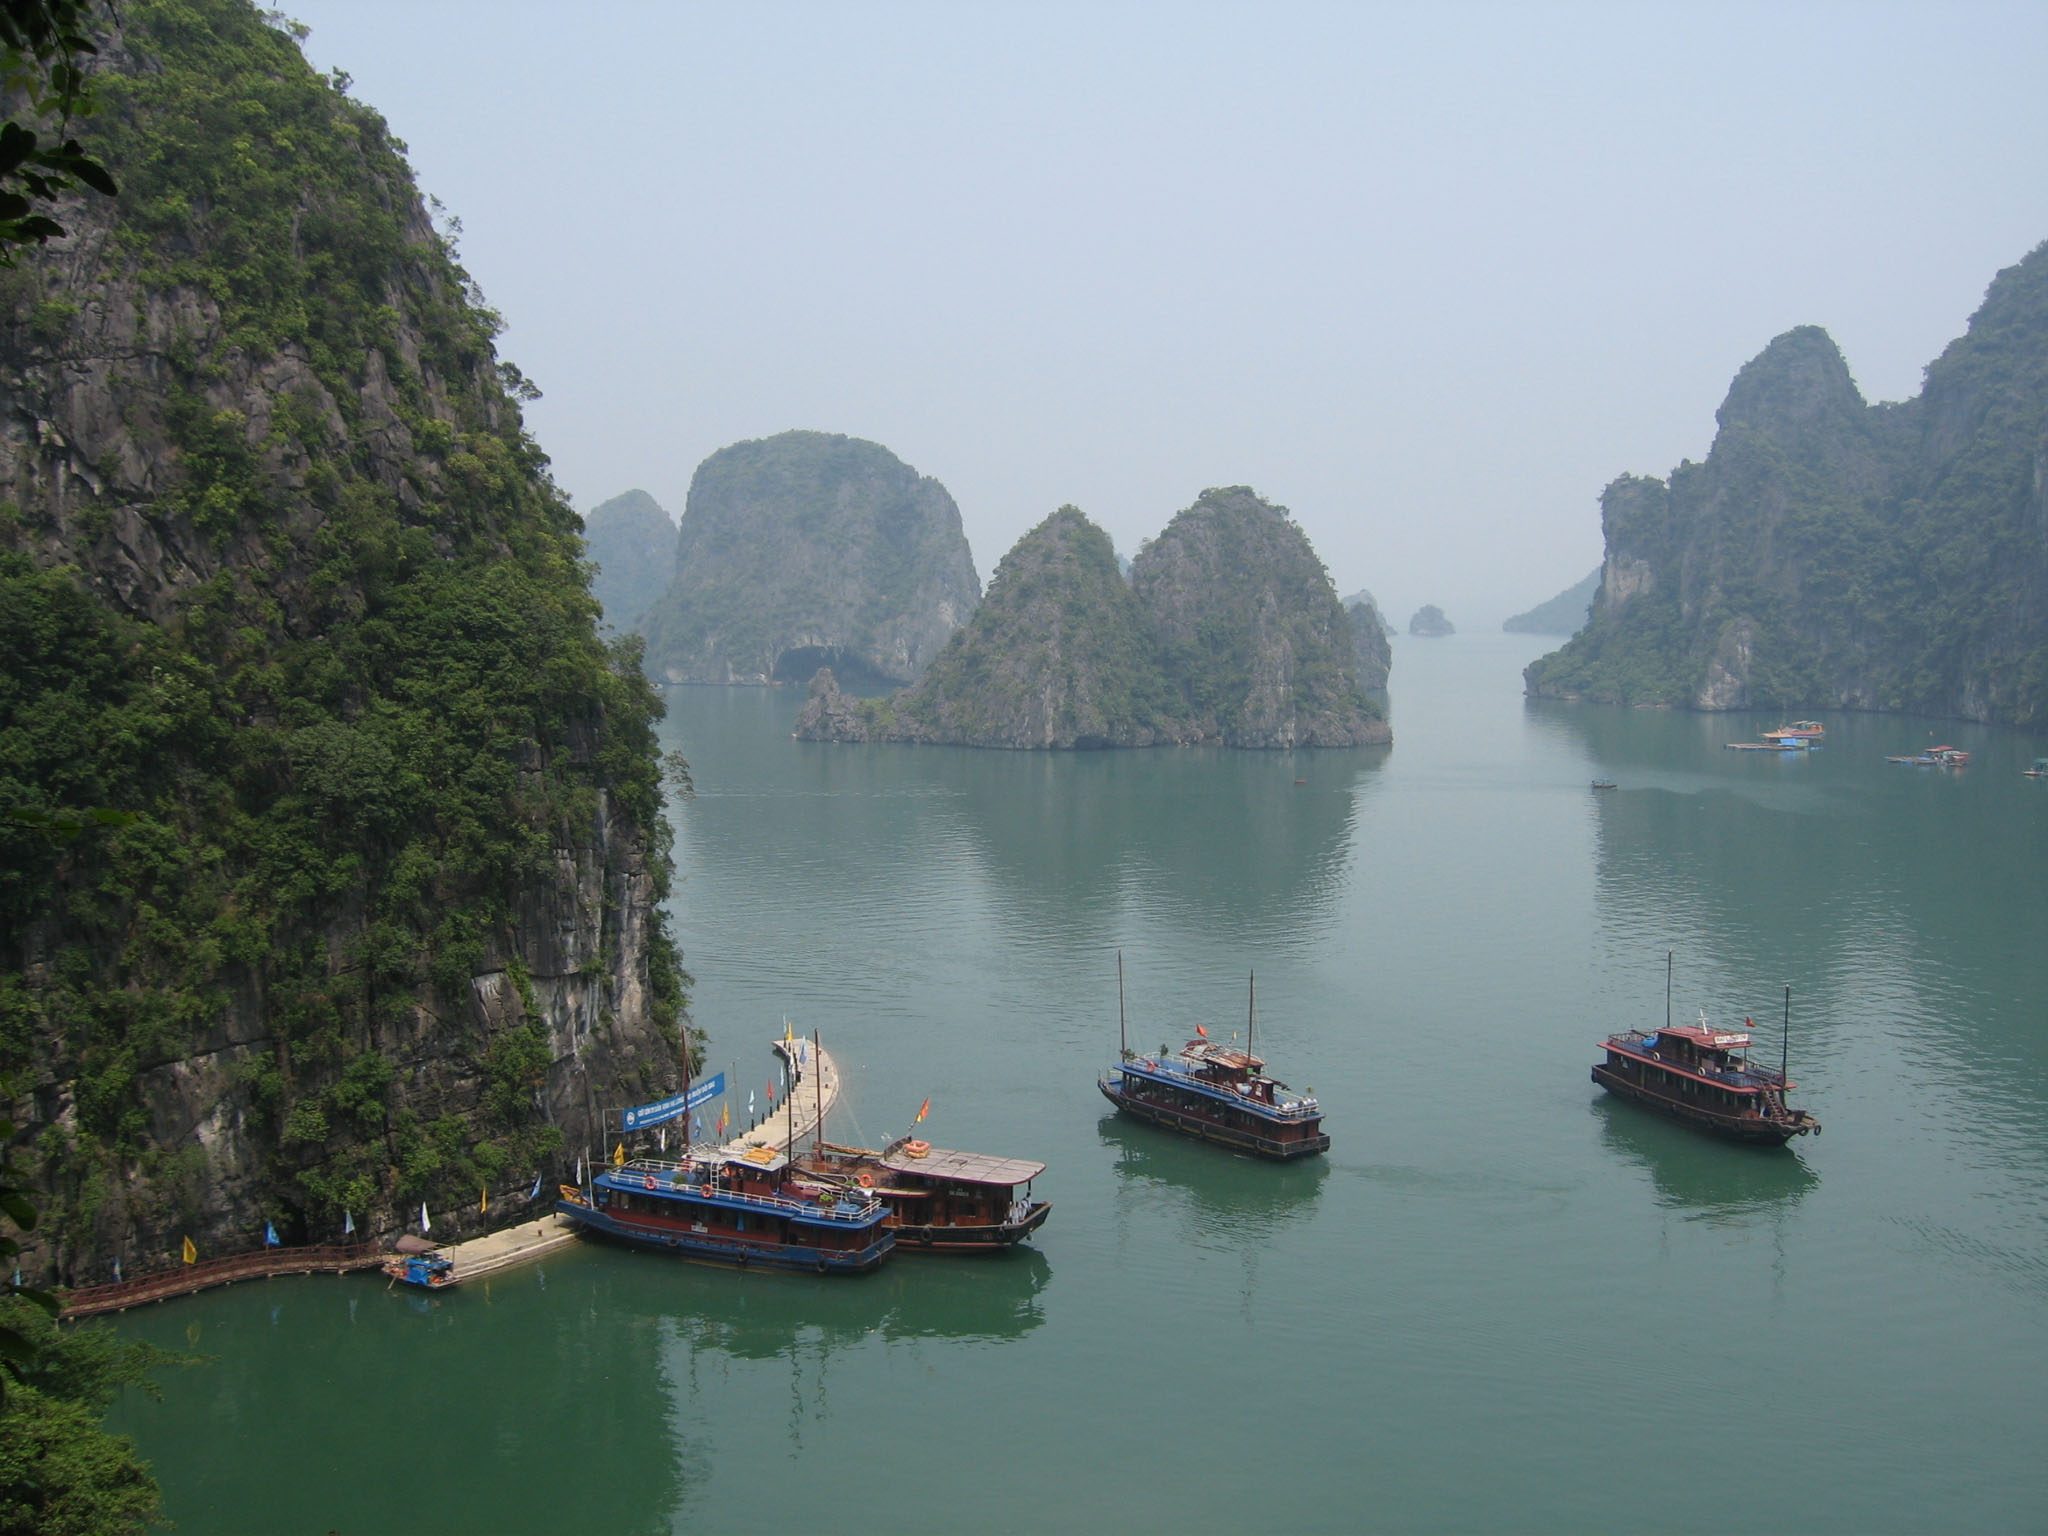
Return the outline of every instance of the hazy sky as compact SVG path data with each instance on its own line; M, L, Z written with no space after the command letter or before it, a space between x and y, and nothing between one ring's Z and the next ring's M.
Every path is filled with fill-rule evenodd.
M1600 559L1598 492L1618 472L1660 473L1706 452L1730 376L1776 334L1803 322L1830 329L1869 399L1905 398L1995 274L2048 236L2048 5L1407 6L550 4L286 0L318 68L342 67L409 145L420 184L463 220L463 262L510 324L500 348L546 391L528 419L580 509L639 486L680 516L694 466L720 445L800 426L873 438L952 491L984 581L1016 537L1064 501L1080 505L1129 553L1207 486L1244 483L1292 509L1344 591L1370 585L1398 621L1436 601L1464 628L1488 627L1577 580Z

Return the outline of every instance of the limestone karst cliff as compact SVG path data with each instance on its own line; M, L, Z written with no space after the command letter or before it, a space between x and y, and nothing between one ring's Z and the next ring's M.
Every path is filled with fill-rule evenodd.
M1202 743L1262 747L1357 745L1389 741L1387 727L1358 690L1353 626L1306 538L1287 515L1241 487L1208 492L1138 553L1125 582L1107 537L1075 508L1063 508L1027 534L1000 564L981 609L917 684L887 699L847 700L828 674L816 679L796 732L806 739L918 741L1025 748L1138 746Z
M873 442L820 432L793 431L720 449L698 466L688 494L668 588L644 618L649 674L669 683L758 683L807 680L823 664L845 680L871 688L904 683L918 677L980 603L981 590L956 506L944 487Z
M2048 245L1997 275L1964 334L1928 367L1921 394L1901 404L1866 405L1828 333L1810 325L1782 334L1738 373L1717 416L1718 431L1704 463L1682 463L1667 480L1623 475L1601 497L1606 554L1590 624L1561 650L1532 664L1526 675L1531 694L1712 709L1831 707L1906 711L2026 725L2048 720Z
M241 0L126 0L100 58L102 111L84 130L123 192L65 210L70 235L0 275L0 953L0 1060L45 1213L23 1260L29 1279L83 1283L173 1260L185 1236L207 1254L252 1246L270 1221L288 1243L393 1227L427 1202L440 1236L517 1216L530 1187L596 1138L597 1109L672 1082L684 981L660 908L669 869L652 727L660 706L627 655L600 642L575 520L520 422L516 373L495 356L495 321L435 230L381 118L309 68L289 35ZM68 841L49 832L49 816L92 806L124 818Z
M1359 687L1383 691L1388 685L1392 662L1391 631L1370 592L1362 592L1344 600L1344 606L1352 625Z
M666 590L674 564L677 535L677 524L656 500L643 490L629 490L598 505L584 517L584 541L592 565L591 592L601 606L604 622L617 632L640 632L647 612Z

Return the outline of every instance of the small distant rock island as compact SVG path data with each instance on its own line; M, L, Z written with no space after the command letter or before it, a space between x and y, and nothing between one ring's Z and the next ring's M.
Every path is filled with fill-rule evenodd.
M995 748L1074 749L1204 744L1261 748L1387 744L1392 732L1358 685L1355 628L1306 537L1286 512L1241 486L1207 491L1137 553L1126 581L1109 537L1074 506L1062 507L1025 535L1000 563L978 610L917 683L887 698L850 698L829 669L818 672L794 734L806 740L924 742Z
M1585 578L1560 594L1528 611L1503 621L1503 632L1573 636L1589 622L1590 608L1600 586L1603 567L1596 566Z
M1428 637L1444 637L1455 633L1454 626L1438 606L1428 603L1418 610L1409 620L1408 631L1411 636Z
M644 618L646 673L667 684L802 682L826 665L857 689L889 688L917 679L980 604L981 590L957 506L944 487L873 442L814 431L792 431L723 448L703 461L693 477L673 554L672 579Z
M676 557L677 525L666 509L644 490L633 489L600 504L584 518L584 543L594 569L590 589L603 608L605 622L620 632L640 632L645 615L667 588Z

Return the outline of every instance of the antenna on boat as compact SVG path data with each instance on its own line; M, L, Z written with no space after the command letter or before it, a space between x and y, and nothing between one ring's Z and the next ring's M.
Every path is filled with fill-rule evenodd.
M1117 952L1118 983L1119 991L1119 1047L1121 1060L1127 1060L1131 1057L1126 1042L1126 1030L1123 967L1122 955L1120 948Z
M1248 997L1248 1015L1246 1053L1248 1057L1252 1055L1253 1035L1255 1024L1255 969L1250 974Z
M1667 1032L1671 1029L1672 1003L1672 951L1667 950L1667 1016L1665 1028Z
M1784 1019L1781 1037L1781 1077L1780 1092L1786 1086L1789 1058L1789 1010L1790 988L1787 983L1784 988Z
M814 1034L812 1058L812 1069L816 1077L816 1097L818 1116L814 1139L814 1158L821 1155L823 1129L825 1112L822 1091L822 1064L820 1031L814 1027Z

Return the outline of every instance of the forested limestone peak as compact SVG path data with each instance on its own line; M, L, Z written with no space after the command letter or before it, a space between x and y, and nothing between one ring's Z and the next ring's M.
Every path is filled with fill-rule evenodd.
M660 709L629 648L600 642L577 527L517 409L524 382L493 348L498 323L433 225L382 119L310 68L289 36L241 0L125 0L100 57L101 111L82 132L123 190L65 211L69 234L0 277L0 801L29 816L108 807L126 819L65 844L14 818L0 830L0 1065L26 1095L13 1114L32 1139L45 1210L23 1265L32 1278L84 1284L174 1261L186 1236L206 1255L254 1246L269 1221L288 1243L391 1228L429 1202L440 1236L518 1213L528 1189L589 1133L588 1109L672 1079L684 982L660 907L669 872L653 726Z
M977 606L982 593L956 505L938 480L920 474L879 444L824 432L792 431L726 447L708 457L694 474L681 523L670 584L645 617L649 672L670 682L757 683L806 680L822 664L864 684L901 684L917 677Z
M647 492L635 489L605 501L584 516L584 538L592 566L591 591L600 603L606 623L618 632L641 632L647 611L666 589L675 558L677 526L670 514Z
M1597 567L1580 581L1537 607L1503 621L1503 632L1560 635L1573 635L1588 622L1590 606L1599 589L1602 571Z
M1389 740L1384 724L1358 690L1352 625L1307 541L1286 513L1241 488L1208 492L1136 555L1126 582L1106 535L1073 507L1062 508L1027 534L1001 562L982 608L917 685L888 699L849 704L822 680L799 722L798 734L812 739L928 741L1015 747L1139 746L1203 742L1248 746L1354 745Z
M1527 669L1531 693L1704 708L1890 709L2028 725L2048 718L2048 496L2039 467L2048 431L2048 245L1998 275L1965 333L1929 367L1922 394L1899 405L1865 405L1836 347L1818 327L1803 327L1780 336L1739 372L1717 417L1720 429L1704 464L1682 463L1666 481L1623 475L1602 496L1606 557L1590 624L1568 646Z

